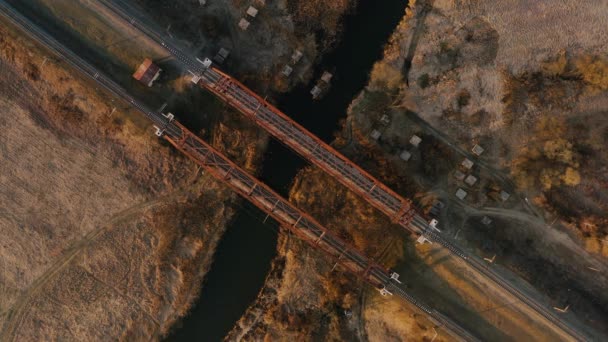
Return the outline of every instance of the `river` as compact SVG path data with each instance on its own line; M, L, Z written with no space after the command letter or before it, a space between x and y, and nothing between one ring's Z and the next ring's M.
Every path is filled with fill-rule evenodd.
M264 214L248 203L244 203L219 244L211 270L207 275L198 300L189 314L174 329L166 341L221 341L256 298L269 271L272 259L276 256L277 224L270 219L264 224ZM333 51L325 56L316 70L315 80L326 70L332 70L334 75L330 92L319 101L312 101L310 91L312 84L303 85L278 99L278 107L323 140L330 143L339 127L340 120L346 117L346 111L351 101L366 85L373 63L381 58L384 45L403 16L407 2L403 0L360 0L356 11L345 19L344 33L339 43ZM299 170L307 165L305 161L276 140L271 140L265 155L260 179L282 195L287 196L290 187Z

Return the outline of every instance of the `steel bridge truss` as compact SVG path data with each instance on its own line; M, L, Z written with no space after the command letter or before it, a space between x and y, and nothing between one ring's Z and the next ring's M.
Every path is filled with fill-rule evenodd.
M250 175L176 121L171 121L162 132L163 137L176 148L189 157L217 179L224 183L280 223L281 227L290 231L314 247L322 251L350 272L357 275L378 289L384 294L388 293L385 286L394 278L393 274L358 251L333 233L329 231L311 217L297 208L268 187Z
M281 141L304 157L320 167L350 189L363 197L374 206L390 217L395 222L417 233L421 233L420 229L409 227L416 213L410 200L401 197L358 166L337 152L328 145L295 122L286 115L239 82L211 65L201 75L199 84L213 93L251 119ZM205 64L211 64L207 59Z
M392 221L413 233L423 235L430 241L437 242L462 259L470 259L463 250L441 236L435 226L430 224L428 218L414 207L410 200L399 195L388 187L294 121L285 114L235 79L216 68L208 58L203 61L199 61L202 70L197 83L236 109L312 163L318 166L348 188L363 197L366 201L389 217Z
M164 129L156 128L165 139L177 149L193 160L218 180L225 184L279 222L283 229L290 231L316 249L321 251L332 260L380 291L382 295L395 295L409 302L430 316L431 320L439 326L445 326L449 334L457 338L467 341L478 341L478 339L452 320L401 288L398 274L387 270L360 252L355 248L333 233L329 231L311 217L297 208L264 184L243 170L179 123L173 120L173 115L164 115L169 120Z

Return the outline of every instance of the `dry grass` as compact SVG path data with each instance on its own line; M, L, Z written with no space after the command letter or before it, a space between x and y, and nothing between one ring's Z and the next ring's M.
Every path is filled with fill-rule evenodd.
M119 110L110 116L110 99L61 65L48 60L41 73L42 51L7 25L0 28L0 110L5 113L0 120L3 133L0 139L0 199L3 208L0 212L0 229L3 236L0 281L0 317L2 340L147 340L160 338L179 317L184 315L195 298L220 236L233 211L225 204L235 198L232 193L196 173L197 167L154 138L149 123L138 114ZM243 163L253 167L261 145L253 144L239 156ZM234 144L239 151L242 144Z
M374 292L367 297L363 316L365 320L365 329L369 341L431 341L434 337L434 341L450 341L451 337L446 335L423 315L419 313L416 309L397 300L387 300Z
M166 54L160 47L152 44L134 44L134 40L128 38L140 36L136 30L124 27L111 20L92 2L85 1L67 2L47 0L24 0L41 13L58 19L58 22L82 37L90 48L94 48L99 53L116 65L124 65L135 71L137 67L142 61L146 57L156 60L163 58Z
M326 41L323 45L329 45L338 35L341 30L341 20L344 15L355 6L357 0L336 0L328 2L321 0L305 1L287 0L288 6L296 24L302 31L309 32L321 31Z
M206 206L217 210L214 216L202 216L196 203L183 205L185 196L180 195L130 208L128 213L100 227L102 231L88 242L76 257L60 268L55 275L40 286L35 293L31 294L14 330L16 340L66 339L73 340L100 340L111 336L134 340L146 340L159 337L179 317L185 314L196 293L197 284L201 282L203 274L200 270L208 268L212 255L212 250L219 237L217 233L227 222L227 213L223 209L222 198L216 196L216 189L205 184L206 190L201 194ZM196 247L189 253L184 255L179 248L186 240Z
M430 266L431 272L425 271L417 276L425 279L429 292L436 291L450 299L441 304L452 302L443 309L453 318L462 322L471 329L487 339L502 339L508 337L517 340L560 340L565 337L548 322L536 314L525 305L521 305L517 300L502 290L495 287L494 283L485 279L446 251L433 248L419 248L418 250L424 263ZM456 307L468 307L467 311L454 310L451 306Z

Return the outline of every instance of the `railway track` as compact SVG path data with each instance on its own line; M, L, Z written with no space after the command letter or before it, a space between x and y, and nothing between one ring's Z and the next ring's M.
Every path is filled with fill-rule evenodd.
M163 137L179 150L203 167L212 175L278 221L282 227L291 231L315 248L319 249L346 269L376 288L384 295L393 294L410 303L429 315L431 319L453 336L466 341L479 341L476 337L444 315L428 306L419 299L408 293L401 287L396 273L391 272L367 257L294 206L271 189L250 175L188 130L173 118L171 114L166 115L150 109L127 93L124 89L45 32L15 10L3 0L0 0L0 14L27 33L35 40L52 51L77 70L95 81L105 89L137 109L145 116L153 122L157 129L156 133L159 137Z
M419 211L413 207L411 201L402 197L301 126L294 122L286 115L236 80L213 66L209 60L203 61L187 54L169 40L149 27L140 19L112 0L97 0L110 10L164 48L186 67L190 73L199 78L199 84L234 107L313 164L317 165L350 189L361 196L370 204L385 214L394 222L413 233L425 236L428 240L439 244L464 261L479 273L521 301L550 322L576 340L585 341L587 337L562 320L549 308L513 285L503 276L483 263L478 257L468 253L442 236Z

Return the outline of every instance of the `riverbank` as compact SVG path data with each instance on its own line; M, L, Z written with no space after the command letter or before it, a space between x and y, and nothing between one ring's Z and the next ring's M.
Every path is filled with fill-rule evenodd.
M422 204L441 201L444 207L435 212L444 235L502 272L548 307L570 308L560 317L599 340L605 332L607 272L602 241L605 225L605 175L596 171L605 167L605 138L600 133L607 124L600 113L606 108L606 89L599 77L590 79L588 72L591 67L601 70L606 58L601 46L606 37L595 30L596 24L605 19L608 13L595 10L597 4L581 7L573 2L543 8L515 1L502 3L499 8L488 2L462 7L446 2L418 2L409 19L401 25L386 50L384 59L374 66L371 83L351 105L348 122L337 142L352 159L364 155L365 168L382 178L393 188ZM512 313L489 302L493 298L503 298L502 303L513 302L507 297L483 297L490 291L471 288L447 267L451 259L433 257L423 246L415 254L446 282L441 290L447 299L463 297L475 312L490 313L483 318L503 334L521 339L536 339L545 334L554 334L538 318L521 307ZM426 278L431 272L420 269L413 286L433 287L434 281ZM543 36L543 46L530 48L530 31ZM481 326L456 309L457 315L472 325ZM518 13L543 13L542 20L527 15L522 17ZM422 138L418 147L409 142L414 134ZM477 143L485 150L478 156L472 150ZM575 16L568 16L570 6L580 7ZM469 169L462 164L466 157L475 163ZM414 191L403 191L398 188L409 183ZM465 190L464 200L455 196L458 189ZM560 33L565 26L577 28L566 34ZM572 41L582 42L578 49L571 50ZM567 21L552 21L557 17L565 17ZM408 268L403 264L402 273L408 274ZM586 175L579 178L577 169ZM372 139L372 131L380 136Z

